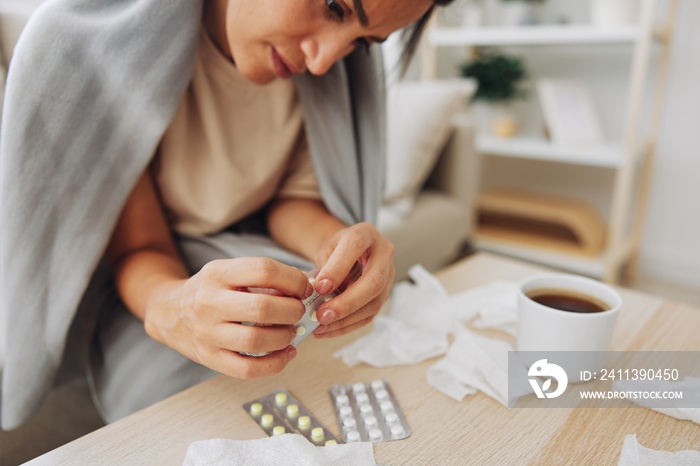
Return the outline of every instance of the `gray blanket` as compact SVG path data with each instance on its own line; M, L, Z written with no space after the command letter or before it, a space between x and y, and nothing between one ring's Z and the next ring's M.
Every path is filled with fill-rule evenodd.
M89 287L119 213L134 184L149 162L189 81L202 9L202 0L48 0L31 19L17 45L8 77L0 146L1 219L0 234L1 271L7 348L2 384L1 427L8 430L21 424L38 406L53 383L62 360L68 333L77 310L98 301ZM375 220L383 183L383 91L377 52L367 56L363 52L350 55L322 77L300 76L297 81L311 151L323 197L330 211L347 224ZM294 258L266 238L228 233L212 237L183 238L182 245L188 263L193 270L216 256L264 255L293 262Z

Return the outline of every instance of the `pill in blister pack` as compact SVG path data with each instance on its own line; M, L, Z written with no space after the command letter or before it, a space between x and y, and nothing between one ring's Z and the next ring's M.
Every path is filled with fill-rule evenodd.
M376 380L370 383L357 383L346 385L333 385L330 390L330 396L334 406L342 439L346 442L369 441L375 443L402 439L408 437L411 433L409 426L388 384L381 380Z
M302 435L314 444L318 446L333 445L339 443L337 438L315 418L311 414L290 392L284 389L280 389L256 400L244 403L243 407L247 412L269 436L280 435L287 433L297 433Z
M317 310L323 303L328 301L339 294L338 290L326 295L322 295L316 292L315 287L312 295L302 301L305 308L305 313L298 322L294 324L296 331L296 337L291 341L292 346L296 347L314 331L319 325L318 319L316 314ZM309 281L314 287L316 282L315 278L318 270L314 270L306 272ZM240 352L244 355L258 357L270 354L265 352L260 353ZM244 325L260 325L250 322L243 322Z

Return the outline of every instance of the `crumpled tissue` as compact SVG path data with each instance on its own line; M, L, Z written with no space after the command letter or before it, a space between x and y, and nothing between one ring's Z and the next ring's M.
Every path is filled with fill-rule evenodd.
M517 284L505 281L496 281L488 285L452 295L448 294L440 282L422 266L416 265L409 270L409 276L413 283L407 281L398 283L394 288L386 317L380 316L376 317L373 331L364 337L340 349L334 356L341 358L349 366L364 363L377 367L414 364L446 353L446 357L429 368L427 377L430 385L458 401L480 390L504 404L508 405L507 356L512 347L505 341L481 336L469 330L465 325L470 321L475 328L494 328L515 335ZM449 339L450 334L454 336L452 344Z
M237 465L254 466L265 466L273 464L283 464L288 466L325 465L358 466L375 465L372 444L368 442L361 442L323 447L315 446L300 434L286 434L253 440L212 439L193 442L189 445L183 466L233 466Z
M619 461L617 466L688 466L700 464L700 452L692 450L685 450L677 452L672 452L655 450L644 447L638 443L636 435L628 435L625 440L623 446Z

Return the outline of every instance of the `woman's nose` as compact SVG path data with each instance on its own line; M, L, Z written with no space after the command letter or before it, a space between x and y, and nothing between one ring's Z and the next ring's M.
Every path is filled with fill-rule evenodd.
M353 48L349 42L341 38L336 34L321 36L314 36L303 39L301 43L301 49L304 54L306 67L311 74L318 75L323 75L330 69L335 62L341 59L349 53Z

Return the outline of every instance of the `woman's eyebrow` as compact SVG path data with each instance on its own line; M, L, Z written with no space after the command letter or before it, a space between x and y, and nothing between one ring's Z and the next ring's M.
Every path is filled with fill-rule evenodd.
M369 21L363 7L361 0L353 0L353 5L355 10L355 14L356 14L360 23L364 27L369 27ZM368 37L375 43L380 43L385 42L388 38L384 38L375 36Z
M353 0L353 5L357 16L361 25L365 27L369 26L369 21L364 10L361 0Z

